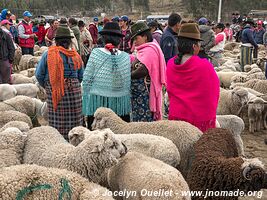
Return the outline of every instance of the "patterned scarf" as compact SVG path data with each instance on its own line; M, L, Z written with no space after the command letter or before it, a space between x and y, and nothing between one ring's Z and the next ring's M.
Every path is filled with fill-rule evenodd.
M67 56L67 57L71 57L74 64L73 68L76 70L81 68L83 64L82 60L79 54L74 50L70 50L63 48L65 47L57 46L50 46L48 50L47 62L48 66L49 76L50 82L52 89L52 95L53 107L55 111L59 102L64 94L64 66L62 58L60 55L60 52Z

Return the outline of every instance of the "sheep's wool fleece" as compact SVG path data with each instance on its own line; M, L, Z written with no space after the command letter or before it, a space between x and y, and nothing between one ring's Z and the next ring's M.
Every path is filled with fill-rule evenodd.
M84 178L77 174L76 173L65 170L53 168L47 168L35 165L19 165L0 169L0 199L7 200L23 199L32 200L42 199L51 200L65 199L78 200L111 200L114 198L104 195L108 190L96 184L89 182Z

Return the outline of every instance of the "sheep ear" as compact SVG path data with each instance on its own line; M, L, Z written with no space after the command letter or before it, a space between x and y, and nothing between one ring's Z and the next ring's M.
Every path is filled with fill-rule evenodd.
M98 145L96 146L92 149L91 153L99 153L103 150L103 146L102 145Z

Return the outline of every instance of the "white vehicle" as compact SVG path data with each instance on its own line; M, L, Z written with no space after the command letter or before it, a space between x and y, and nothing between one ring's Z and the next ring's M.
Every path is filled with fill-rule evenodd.
M150 15L148 16L147 16L146 20L149 24L149 22L155 20L159 23L162 24L164 24L168 22L169 15Z

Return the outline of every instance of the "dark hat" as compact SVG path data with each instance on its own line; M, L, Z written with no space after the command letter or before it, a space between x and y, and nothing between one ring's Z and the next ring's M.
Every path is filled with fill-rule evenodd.
M128 16L124 15L125 16L122 16L118 19L124 21L129 21L129 20Z
M69 38L73 38L73 36L71 36L70 28L66 25L60 25L57 29L55 39Z
M154 20L148 23L148 27L152 28L153 27L158 27L160 25L155 21Z
M178 37L182 37L198 40L202 41L200 40L202 40L200 36L199 26L195 23L184 23L186 24L182 24L179 32Z
M111 34L116 35L123 37L124 36L121 32L121 30L119 24L116 22L107 22L102 30L102 31L99 32L99 34L103 35L107 35Z
M246 18L244 21L244 24L249 24L254 25L254 20L250 18Z
M219 28L224 29L225 27L226 26L222 23L218 23L215 27L215 28Z
M140 22L142 21L138 22L132 25L131 28L131 34L132 32L131 38L133 38L148 30L150 30L150 29L145 22Z

